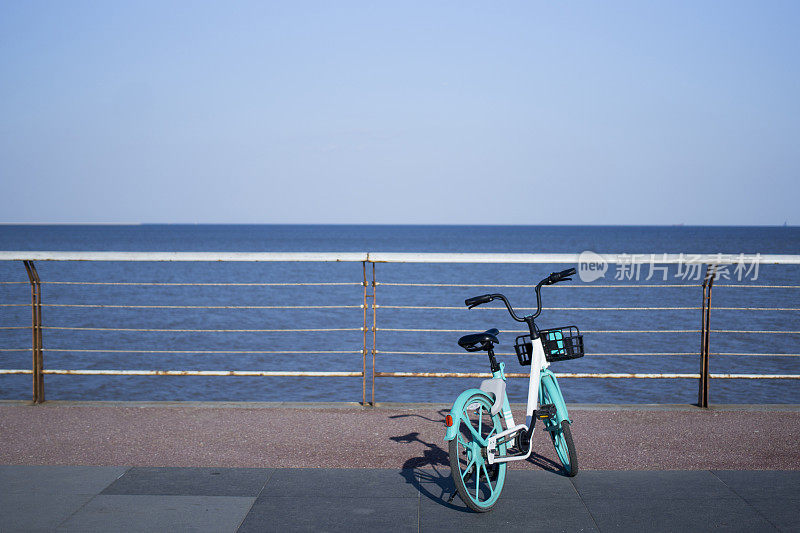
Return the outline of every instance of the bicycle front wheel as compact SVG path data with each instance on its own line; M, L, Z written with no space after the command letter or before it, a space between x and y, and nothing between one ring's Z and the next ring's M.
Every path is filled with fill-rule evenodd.
M577 453L573 440L569 421L563 413L559 413L559 418L562 419L561 424L556 423L551 427L546 427L546 431L548 431L559 459L563 466L567 477L574 477L578 472L578 466ZM557 406L563 406L563 399L557 386L549 377L543 379L542 395L541 402L547 404L554 404Z
M571 432L569 421L565 420L561 422L560 430L555 430L550 433L555 449L568 477L574 477L578 471L578 466L577 455Z
M491 510L497 501L503 488L507 467L506 463L489 465L486 456L486 447L481 445L477 437L478 434L484 441L489 437L502 431L502 424L499 414L492 416L490 411L493 401L485 392L475 392L467 401L458 422L457 436L449 442L449 456L452 476L459 496L470 509L477 512L485 512ZM498 448L499 454L506 455L506 444L499 444Z

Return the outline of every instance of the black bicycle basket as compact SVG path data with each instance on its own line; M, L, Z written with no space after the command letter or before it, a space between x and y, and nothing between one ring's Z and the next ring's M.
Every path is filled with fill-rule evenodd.
M546 361L553 362L574 359L584 357L584 348L582 335L576 326L565 326L565 327L543 330L539 330L539 334L542 340ZM531 365L532 353L531 335L521 335L516 338L515 350L521 365L526 366Z

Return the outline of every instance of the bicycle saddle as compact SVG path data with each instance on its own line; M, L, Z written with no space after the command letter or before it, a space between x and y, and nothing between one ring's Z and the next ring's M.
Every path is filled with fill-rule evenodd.
M492 347L493 344L499 344L497 337L500 332L495 327L482 333L469 334L461 337L458 341L459 345L469 351L476 351L487 350Z

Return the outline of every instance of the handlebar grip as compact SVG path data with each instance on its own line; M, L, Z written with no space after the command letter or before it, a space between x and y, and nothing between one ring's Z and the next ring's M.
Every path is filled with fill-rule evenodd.
M465 300L465 305L470 308L492 301L492 295L488 294L483 295L470 298Z
M570 268L556 273L551 273L546 282L548 285L551 284L570 279L569 277L576 273L576 268Z

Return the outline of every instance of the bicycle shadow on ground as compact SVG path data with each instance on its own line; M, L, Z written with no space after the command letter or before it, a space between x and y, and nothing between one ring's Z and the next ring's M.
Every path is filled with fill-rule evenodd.
M402 414L389 416L390 419L401 418L414 417L423 419L429 421L443 424L444 422L445 415L451 411L448 409L441 409L436 412L442 417L438 419L433 419L422 415L413 413L411 414Z
M473 512L464 505L458 505L454 502L461 503L459 497L452 501L448 501L456 490L451 474L449 459L449 452L435 444L429 443L419 438L419 432L412 432L401 436L389 437L394 441L400 443L411 443L418 442L426 446L422 456L408 459L402 466L401 474L407 482L417 488L420 494L441 505L450 509L468 513ZM534 465L544 470L566 476L565 472L560 464L534 452L526 462Z
M467 513L472 512L464 505L458 505L454 502L461 500L448 501L456 491L450 471L448 452L434 444L426 442L419 438L419 432L412 432L405 435L390 437L394 442L407 443L419 442L426 446L422 456L408 459L403 465L400 473L408 483L414 486L422 495L439 504L450 509Z

